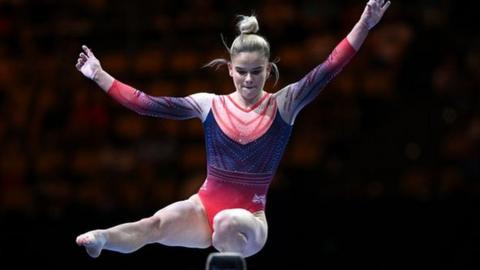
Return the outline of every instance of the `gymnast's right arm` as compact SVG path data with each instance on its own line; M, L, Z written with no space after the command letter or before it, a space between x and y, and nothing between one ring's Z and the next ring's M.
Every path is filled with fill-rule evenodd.
M105 71L102 68L99 61L86 45L82 46L83 51L80 55L75 67L86 77L96 82L98 86L121 104L139 114L170 119L182 120L186 119L197 118L204 120L210 108L211 100L214 94L203 93L199 93L184 97L155 97L148 95L143 92L136 89L117 80Z

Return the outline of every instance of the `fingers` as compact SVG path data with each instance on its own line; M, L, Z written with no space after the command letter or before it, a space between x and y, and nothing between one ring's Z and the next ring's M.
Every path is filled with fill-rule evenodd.
M389 1L387 1L382 7L383 12L385 12L388 7L390 6L391 2Z
M79 54L79 57L77 61L77 64L75 65L77 69L80 69L85 63L88 59L87 54L86 56L83 52Z
M380 0L369 0L367 3L367 9L372 10L375 12L382 12L379 14L382 14L387 10L391 3L390 1Z
M86 62L89 58L93 56L93 54L91 50L85 45L82 45L83 52L80 53L76 65L75 65L78 70L82 69L81 68Z
M84 63L80 63L80 62L79 60L75 66L77 69L78 70L80 70Z
M91 50L85 45L82 45L82 48L87 55L88 57L93 56L93 54Z
M374 4L378 6L383 7L385 3L385 0L369 0L367 4L367 5L371 5Z
M86 62L87 61L80 58L77 60L77 62L75 66L79 71Z

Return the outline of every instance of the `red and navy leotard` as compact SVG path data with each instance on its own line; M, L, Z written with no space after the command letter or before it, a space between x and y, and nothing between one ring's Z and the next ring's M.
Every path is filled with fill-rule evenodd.
M184 119L197 118L201 119L204 127L207 161L207 178L197 193L205 207L210 226L216 213L225 209L242 208L253 213L265 209L268 188L274 176L290 136L295 118L301 109L315 98L325 86L349 61L356 52L346 38L336 47L325 61L319 65L298 82L289 85L274 94L265 93L254 106L247 110L238 105L229 95L218 95L207 93L200 93L184 97L153 97L115 80L108 92L117 101L140 114L171 119Z

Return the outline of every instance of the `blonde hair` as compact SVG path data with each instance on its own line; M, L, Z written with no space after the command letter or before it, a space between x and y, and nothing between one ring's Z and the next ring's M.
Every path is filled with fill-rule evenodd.
M229 49L222 36L222 40L230 55L230 59L242 52L258 52L263 56L269 61L270 57L270 45L267 40L263 37L257 34L259 27L258 21L254 15L248 16L239 15L238 18L240 19L237 25L238 31L239 29L239 34L232 43ZM228 60L221 58L212 60L203 67L215 67L217 70L220 66L228 64ZM273 62L270 62L272 66L273 71L275 78L275 85L278 81L279 77L279 73L277 65Z

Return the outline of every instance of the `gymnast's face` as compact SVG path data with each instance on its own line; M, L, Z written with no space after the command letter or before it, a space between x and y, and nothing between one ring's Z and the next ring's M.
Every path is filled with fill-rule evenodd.
M257 52L241 52L231 58L231 61L228 65L229 73L233 80L236 90L241 97L247 101L254 102L256 101L263 89L271 70L271 65L266 57Z

